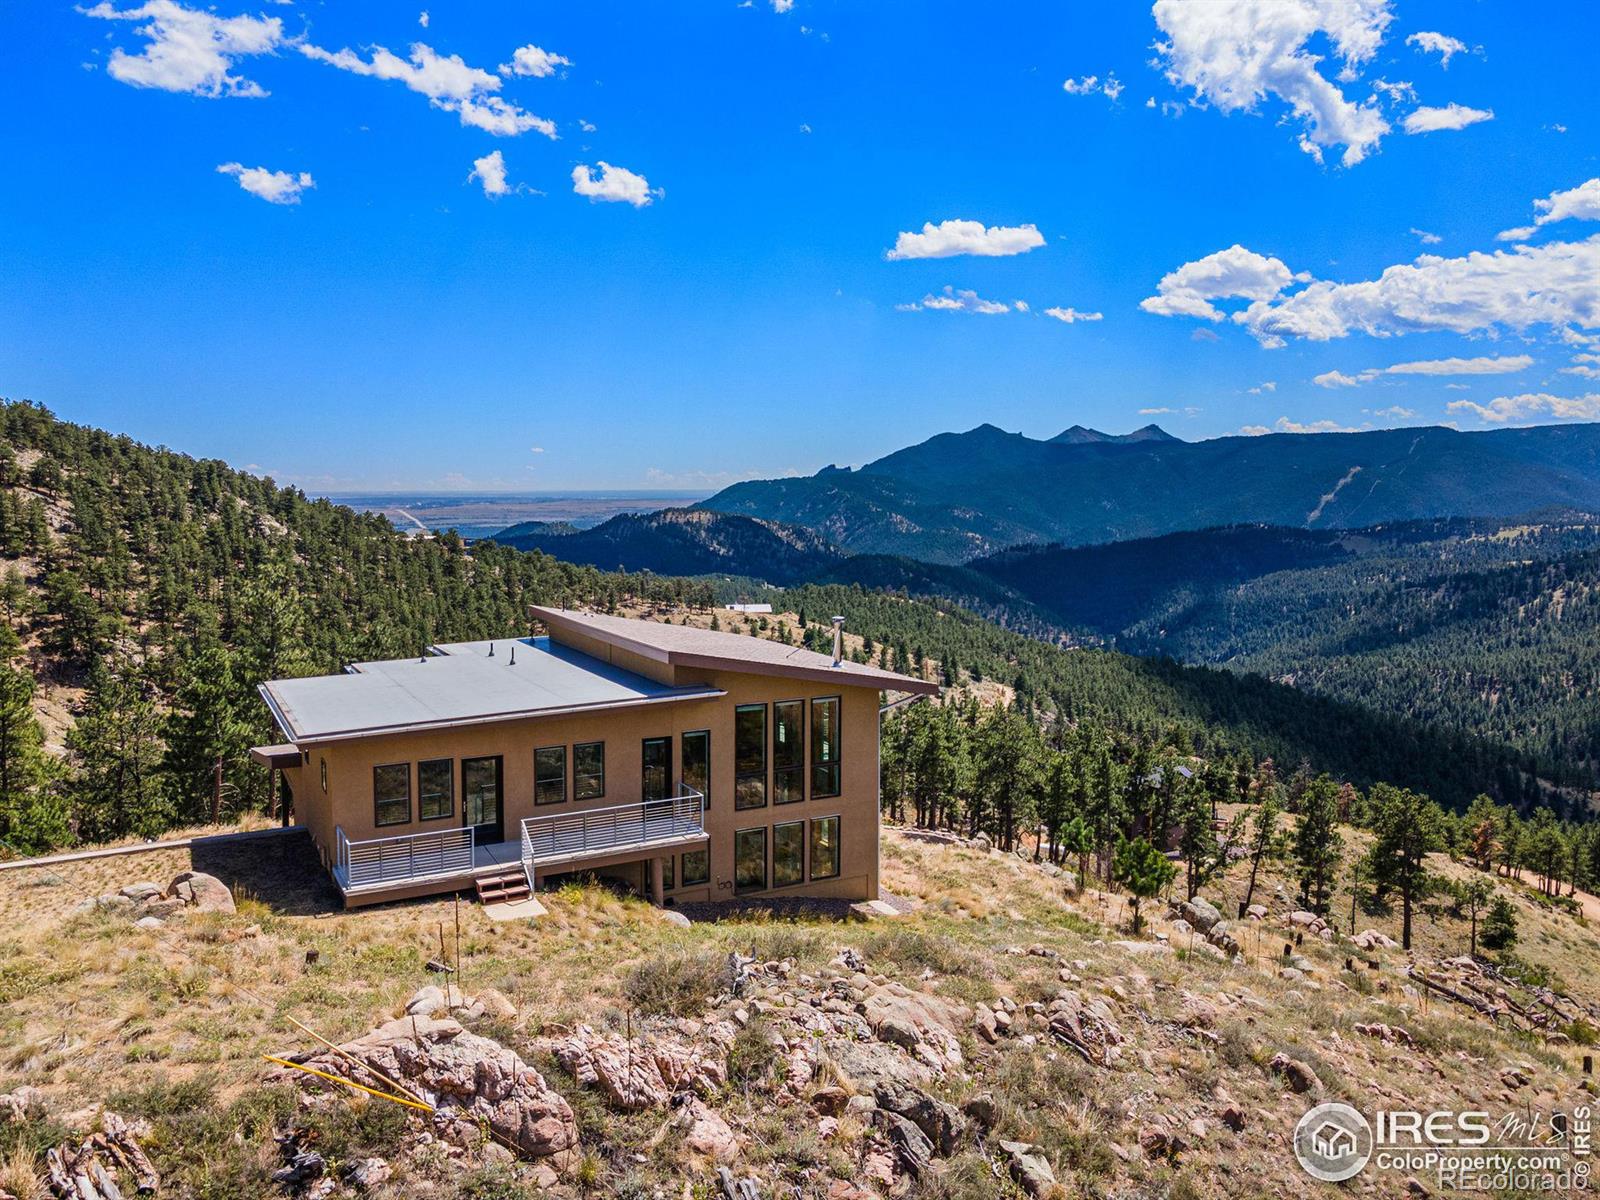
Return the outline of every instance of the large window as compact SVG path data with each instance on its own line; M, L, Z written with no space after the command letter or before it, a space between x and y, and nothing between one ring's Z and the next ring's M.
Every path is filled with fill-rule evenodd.
M778 804L803 801L805 797L804 716L804 702L799 700L773 703L773 800Z
M411 819L410 802L410 763L401 763L374 767L374 818L376 826L386 826L409 823Z
M535 749L535 805L557 804L566 802L566 746L555 746Z
M671 796L672 754L672 739L668 737L644 739L642 746L643 775L642 780L642 799L646 802L665 800Z
M837 797L841 791L840 747L840 699L833 697L812 700L812 794L814 798Z
M675 857L667 854L663 859L663 891L674 891L676 887L675 874Z
M783 887L801 883L804 879L804 843L805 837L804 822L796 821L773 826L773 887Z
M431 820L451 817L454 810L454 764L452 759L439 759L420 762L418 766L418 815L420 820Z
M737 706L735 715L735 809L746 809L765 806L767 802L767 766L766 733L767 710L764 704Z
M735 831L735 890L745 891L766 889L767 884L766 859L766 827Z
M603 742L576 744L573 749L574 763L574 798L579 801L603 798L605 794L605 759Z
M680 768L682 779L685 785L702 793L706 809L710 808L710 731L701 730L683 733L681 737Z
M810 826L810 876L813 880L839 877L840 873L840 817L833 816L811 820Z
M682 856L682 882L683 886L709 883L709 849L702 849L685 852Z

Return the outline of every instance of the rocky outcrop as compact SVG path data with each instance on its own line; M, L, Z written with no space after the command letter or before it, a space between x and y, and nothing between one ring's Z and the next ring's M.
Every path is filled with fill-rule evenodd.
M182 900L185 905L201 912L236 912L236 906L232 893L222 881L211 875L194 871L185 871L174 877L165 891L166 898Z
M616 1034L602 1034L583 1024L570 1034L560 1038L539 1040L538 1047L550 1053L580 1085L599 1087L616 1106L632 1111L665 1105L675 1093L687 1090L709 1096L726 1082L726 1042L732 1032L697 1045L658 1034L645 1034L630 1040Z
M386 1091L393 1091L386 1078L402 1085L431 1107L434 1124L445 1138L464 1144L475 1144L485 1126L500 1145L524 1157L562 1160L579 1145L579 1134L570 1106L518 1054L494 1040L469 1032L454 1020L421 1016L399 1018L339 1047L338 1053L326 1050L292 1056L291 1060ZM283 1072L305 1086L322 1087L314 1077L299 1072Z

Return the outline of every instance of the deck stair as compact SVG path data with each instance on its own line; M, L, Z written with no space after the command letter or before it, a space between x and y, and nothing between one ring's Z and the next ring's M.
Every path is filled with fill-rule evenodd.
M531 894L525 872L520 865L499 871L479 875L474 878L479 902L485 905L526 900Z

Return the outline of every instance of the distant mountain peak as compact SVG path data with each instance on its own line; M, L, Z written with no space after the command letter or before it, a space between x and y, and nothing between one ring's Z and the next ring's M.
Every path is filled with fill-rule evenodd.
M1113 435L1077 424L1075 424L1049 440L1057 444L1126 444L1146 442L1176 442L1181 441L1154 423L1150 423L1127 434Z

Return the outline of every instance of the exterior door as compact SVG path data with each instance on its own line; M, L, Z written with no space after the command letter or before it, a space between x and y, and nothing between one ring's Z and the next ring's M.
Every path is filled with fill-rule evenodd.
M641 797L646 803L670 799L672 795L672 738L668 737L646 738L642 744L642 784Z
M462 759L461 766L463 794L463 825L475 829L475 841L477 845L494 844L504 842L503 803L503 759L499 756Z

